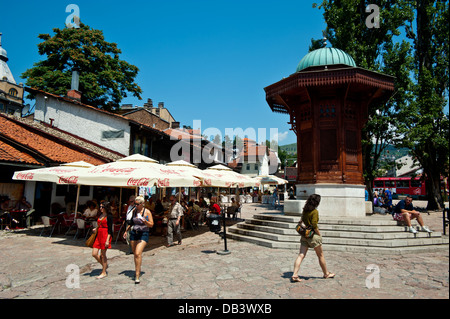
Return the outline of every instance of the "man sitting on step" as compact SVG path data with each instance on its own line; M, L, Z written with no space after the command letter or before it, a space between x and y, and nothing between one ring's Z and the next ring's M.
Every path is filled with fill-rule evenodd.
M416 219L421 227L421 231L424 231L429 233L433 232L426 226L424 224L421 214L414 209L412 202L412 197L408 194L405 199L398 202L393 211L393 216L394 220L399 221L404 221L409 228L409 232L413 233L417 233L417 230L411 226L411 220Z

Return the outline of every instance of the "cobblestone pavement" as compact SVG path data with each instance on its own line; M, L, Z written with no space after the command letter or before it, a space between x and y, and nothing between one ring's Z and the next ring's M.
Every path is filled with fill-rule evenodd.
M336 273L335 279L323 279L317 258L312 250L308 252L300 271L301 283L291 283L290 278L298 251L262 247L249 243L227 239L229 254L223 255L216 253L224 250L224 241L205 226L201 226L200 230L183 232L183 245L166 248L164 238L160 236L152 236L143 255L141 285L134 285L134 263L132 255L127 255L127 246L119 241L107 254L109 263L108 276L103 279L95 279L100 273L100 265L95 263L90 248L85 247L82 239L75 240L70 236L58 235L51 237L39 237L40 225L31 230L12 232L0 231L0 298L37 299L147 298L156 299L190 298L195 299L299 299L303 298L352 299L408 299L412 298L449 299L449 251L399 256L327 251L324 245L325 257L329 270ZM423 213L426 224L438 231L442 231L442 212ZM268 205L254 204L244 204L242 217L247 218L255 213L271 211ZM365 272L369 264L379 268L379 288L373 273ZM77 283L72 279L76 276L75 268L79 268L79 288L73 287Z

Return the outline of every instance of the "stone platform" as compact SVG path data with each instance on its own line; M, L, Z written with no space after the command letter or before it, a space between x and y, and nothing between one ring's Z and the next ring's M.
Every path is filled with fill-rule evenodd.
M441 233L437 231L430 234L421 231L416 234L409 233L405 226L400 226L389 216L374 215L358 219L352 218L342 218L320 217L319 226L323 239L323 249L330 251L339 251L372 253L401 254L447 250L449 242L448 236L443 237ZM299 249L300 245L300 238L295 229L299 216L286 216L283 212L273 214L256 214L250 218L227 229L227 237L236 240L240 240L272 248Z

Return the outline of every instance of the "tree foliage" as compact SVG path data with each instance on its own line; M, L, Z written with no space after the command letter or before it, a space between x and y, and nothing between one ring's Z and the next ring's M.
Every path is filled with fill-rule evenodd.
M44 41L38 44L39 54L47 58L34 64L33 68L29 69L22 74L27 86L43 90L47 92L59 95L65 95L71 86L72 70L76 67L79 71L79 89L82 93L82 103L110 110L118 107L121 100L127 96L127 92L140 99L142 90L134 81L139 71L137 67L119 59L121 52L116 43L106 42L102 31L93 29L86 25L80 23L80 28L53 28L54 35L44 34L39 34L38 38Z
M357 65L361 67L395 76L395 92L386 104L373 106L369 111L369 120L363 132L363 140L364 172L367 186L371 188L372 182L377 174L377 162L388 143L411 149L411 154L423 167L427 181L429 200L429 208L441 208L442 202L439 185L440 175L448 176L448 160L449 156L448 139L449 131L448 116L443 112L448 96L448 1L438 1L424 0L416 1L404 0L396 1L384 0L376 2L380 13L379 28L368 28L365 22L368 14L365 9L372 2L359 0L343 0L339 1L323 1L318 8L324 9L324 17L327 24L327 37L334 47L344 50L354 58Z

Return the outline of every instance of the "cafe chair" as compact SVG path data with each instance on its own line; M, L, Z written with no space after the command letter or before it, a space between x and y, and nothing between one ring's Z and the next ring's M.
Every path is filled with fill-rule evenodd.
M32 226L33 222L35 209L30 209L26 214L24 217L25 221L24 226L25 224L27 228L30 228Z
M122 230L126 224L126 222L124 222L120 224L120 226L120 227L117 233L115 241L115 244L117 244L117 242L120 236L120 234ZM114 229L113 229L115 233L116 226L119 226L118 224L113 225Z
M242 219L241 211L242 205L238 207L235 212L235 216L236 220L239 214L239 219Z
M8 212L4 211L6 212L0 212L0 230L6 229L7 226L10 230L11 228L11 219L8 213Z
M49 237L51 237L55 228L57 224L57 223L56 219L48 217L49 216L42 216L41 218L44 225L40 235L41 237L45 229L51 227L51 231Z
M115 242L116 245L118 240L120 237L120 233L121 235L122 230L126 224L126 222L123 222L119 224L113 224L113 233L116 237Z
M75 224L77 228L76 232L74 236L74 239L76 239L80 230L83 230L84 237L86 237L86 228L87 230L90 226L86 224L85 220L79 218L72 224Z
M198 212L196 213L195 213L192 219L192 223L193 229L194 229L198 230L199 228L200 221L202 214L202 212Z

